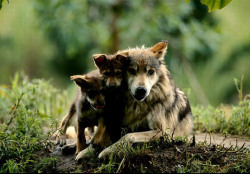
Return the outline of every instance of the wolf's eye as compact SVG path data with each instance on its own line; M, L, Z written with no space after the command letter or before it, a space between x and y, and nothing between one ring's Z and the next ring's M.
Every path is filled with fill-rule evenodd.
M151 70L148 71L148 75L150 76L154 74L155 71L151 69Z
M136 73L136 70L134 69L128 69L128 72L133 75L137 74Z

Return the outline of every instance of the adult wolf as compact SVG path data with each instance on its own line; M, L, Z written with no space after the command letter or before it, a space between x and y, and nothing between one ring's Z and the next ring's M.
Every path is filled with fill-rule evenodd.
M122 126L127 128L133 133L129 133L124 136L117 142L105 149L99 154L99 159L117 150L117 146L124 141L132 143L139 142L146 142L164 135L165 133L169 134L174 132L174 135L178 135L183 136L189 134L192 130L193 124L193 120L189 102L186 96L175 84L170 73L167 68L164 62L164 57L166 53L168 42L164 40L149 48L143 46L140 48L135 48L119 51L118 54L126 55L129 60L129 64L125 79L127 83L128 87L126 94L127 101L124 107L124 118L122 118Z

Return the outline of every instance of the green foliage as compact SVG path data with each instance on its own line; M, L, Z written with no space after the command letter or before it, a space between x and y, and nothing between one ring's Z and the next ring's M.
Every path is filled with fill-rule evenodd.
M207 132L217 132L226 134L241 135L249 136L250 134L250 102L249 98L239 102L239 104L235 106L230 107L226 107L222 105L221 106L220 108L215 108L211 106L206 107L200 106L193 107L193 113L195 117L195 129Z
M207 5L209 9L208 13L209 12L210 12L217 9L221 9L230 3L232 0L200 0L202 4ZM191 0L185 0L185 5L187 5L187 3Z
M95 53L112 53L118 49L143 45L150 46L163 39L169 40L169 47L166 59L166 63L172 74L175 81L180 88L190 88L190 99L192 104L209 104L216 106L222 103L231 103L236 101L237 96L234 89L234 84L230 81L235 77L239 78L241 74L245 74L245 79L248 79L249 70L248 66L249 62L249 38L247 34L249 26L247 15L246 16L250 2L232 1L230 5L222 11L218 10L213 13L208 13L208 8L198 0L189 2L185 7L184 1L167 1L161 0L156 3L152 0L148 1L123 1L120 5L118 0L99 1L79 0L65 1L60 0L42 1L23 0L21 1L11 1L1 10L0 45L1 62L0 67L0 84L7 84L16 71L22 70L32 78L43 78L48 79L54 77L52 83L58 87L64 88L70 84L69 76L75 74L81 74L95 68L91 56ZM245 81L244 88L249 89L250 81ZM239 27L242 32L237 32Z
M67 92L59 90L50 85L50 81L46 81L37 79L32 80L28 80L27 76L18 74L12 79L11 86L1 86L0 91L0 109L1 113L0 138L0 164L0 173L13 172L50 172L57 171L57 158L51 157L43 156L43 152L51 148L51 144L46 140L51 136L51 132L55 132L57 127L58 119L67 107L70 101ZM216 132L245 135L249 136L250 114L249 112L250 102L246 96L238 105L231 108L229 112L225 112L220 108L206 107L193 107L193 111L195 116L195 123L196 129L212 132ZM122 172L125 166L130 165L130 160L134 160L142 158L153 150L162 147L174 147L177 153L181 152L179 148L174 146L181 142L188 142L184 139L179 137L171 138L165 134L163 139L158 140L147 143L132 144L125 142L118 147L118 153L112 155L110 159L95 169L95 172ZM213 163L211 159L205 161L199 160L194 156L187 156L185 165L181 165L175 170L179 172L226 172L230 171L235 172L249 172L249 157L231 159L235 160L222 168L218 168L219 165ZM141 166L140 171L147 172L146 166ZM240 92L242 87L238 87ZM92 159L94 164L96 159Z
M0 12L0 19L1 23L0 30L0 55L1 59L0 70L0 85L5 84L9 85L10 83L9 79L13 77L16 72L24 72L29 75L30 78L40 78L49 79L53 76L53 79L59 80L60 79L53 74L49 62L50 57L53 56L54 49L53 45L51 45L43 34L43 31L37 27L37 20L35 17L34 11L32 7L32 0L17 0L12 0L9 4L6 2Z
M219 25L218 19L214 15L207 12L208 7L197 1L190 1L187 5L182 1L167 1L161 0L156 2L152 1L119 1L115 0L103 1L90 1L86 0L80 1L46 1L40 0L34 2L34 8L40 23L40 27L44 30L51 41L57 48L55 55L51 58L51 62L58 72L54 73L67 78L70 75L83 73L95 67L91 57L95 53L113 53L118 50L142 45L150 46L164 39L169 41L169 46L166 58L166 62L178 86L182 88L190 88L191 92L190 99L192 104L196 104L200 103L204 105L212 104L217 105L222 102L232 102L236 96L234 94L234 86L231 80L235 76L237 77L242 74L248 74L249 70L243 67L247 64L249 51L245 50L244 55L240 48L244 45L241 44L228 50L228 54L232 53L233 58L217 55L220 53L223 46L232 42L225 43L222 39L224 31L229 29ZM219 79L218 74L223 74ZM246 82L247 88L250 83ZM228 62L234 62L229 65Z
M195 130L198 130L212 132L218 132L226 134L243 135L249 136L250 134L250 103L249 94L247 95L243 98L243 81L244 77L242 74L240 85L237 78L234 79L235 85L238 92L238 97L239 101L238 105L234 106L224 106L222 103L220 108L214 108L211 106L206 107L202 106L199 106L193 107L193 113L195 117L196 124L195 125Z
M51 60L56 67L58 73L70 75L85 72L93 67L92 55L95 53L113 53L120 49L126 49L128 46L133 47L143 45L150 46L164 39L169 40L169 50L167 60L170 68L173 73L177 72L181 68L186 68L181 66L182 59L187 59L193 62L206 62L213 54L216 50L219 36L216 30L216 20L206 12L204 6L197 1L193 1L187 6L181 1L166 1L162 0L158 1L119 1L113 0L105 1L79 1L75 0L71 1L47 1L39 0L34 2L34 6L38 17L41 23L40 27L46 31L48 37L57 46L57 53Z
M195 147L185 138L171 138L166 134L162 139L158 140L153 140L147 143L141 143L130 145L124 141L125 145L118 146L118 153L112 154L110 158L104 162L101 166L96 169L95 172L100 173L126 173L131 172L150 173L154 172L159 173L173 172L182 173L206 173L249 172L250 168L249 164L250 162L250 156L248 155L249 151L240 149L238 147L224 148L224 146L218 145L211 146L206 144L205 142L195 143ZM169 162L167 166L157 164L161 159ZM161 154L157 156L154 152L159 151ZM210 149L215 148L215 151ZM157 157L161 158L156 160Z
M103 164L97 168L96 172L99 173L119 173L122 165L124 165L124 161L129 159L130 158L138 156L141 156L149 152L151 147L150 143L138 143L133 145L128 142L124 142L118 146L118 153L114 154L111 154L111 156L108 162L109 163Z
M7 0L0 0L0 11L2 7L2 4Z
M232 0L201 0L201 3L207 5L209 9L209 13L210 12L217 9L221 9L230 3Z
M50 147L50 145L47 140L51 135L51 131L54 132L57 127L58 120L56 120L68 103L65 99L68 94L64 91L60 91L51 86L47 81L35 79L30 82L26 76L21 75L21 78L17 73L15 77L12 81L12 86L3 88L0 89L0 109L1 113L0 118L1 122L0 129L0 163L4 165L0 169L3 172L23 172L32 171L36 172L41 170L46 171L46 167L54 165L55 158L42 158L36 153L41 150L45 150ZM54 127L54 129L44 132L47 126L47 130Z
M17 109L19 109L18 112L21 113L29 112L29 114L34 114L34 118L41 118L41 121L44 122L50 117L57 118L65 110L63 110L68 103L69 102L63 99L68 97L68 96L66 91L61 91L48 84L51 83L40 79L33 79L30 83L27 76L21 74L21 78L17 73L13 79L11 86L2 86L0 89L0 111L1 109L0 118L0 122L6 122L6 119L10 119L8 117L13 117L17 116L13 114L13 112L17 113ZM12 104L17 102L20 97L20 101L21 100L19 108L18 108L14 108L17 106Z
M230 160L235 161L224 166L220 166L219 164L211 164L213 163L209 160L205 161L206 162L199 160L195 159L193 155L189 158L187 160L186 166L182 166L180 165L177 170L177 173L245 173L249 172L250 168L249 166L250 164L250 159L249 155L245 155L247 156L243 157L244 158L238 157Z

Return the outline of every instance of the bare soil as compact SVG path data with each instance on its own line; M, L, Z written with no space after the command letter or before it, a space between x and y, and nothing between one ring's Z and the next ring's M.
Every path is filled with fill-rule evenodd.
M199 134L201 133L195 135L195 141L192 142L192 137L190 137L190 143L179 140L166 141L162 139L161 141L155 141L150 143L151 148L145 153L140 153L133 155L127 156L123 159L115 159L119 162L114 163L115 172L119 167L119 172L125 173L129 172L138 173L147 172L154 173L177 172L181 168L190 167L193 161L198 160L205 163L209 161L210 165L215 166L222 169L237 160L247 156L246 150L249 152L250 146L250 142L249 137L229 137L225 138L224 136L217 134L210 135L206 134ZM56 170L58 172L73 172L78 171L84 173L102 172L99 167L109 163L110 159L100 160L95 157L83 160L81 163L76 163L74 152L67 154L63 154L59 147L54 146L51 153L45 152L41 155L49 155L57 157ZM67 144L76 140L74 139L67 139ZM250 172L250 168L248 167L247 171ZM231 172L235 172L233 168Z

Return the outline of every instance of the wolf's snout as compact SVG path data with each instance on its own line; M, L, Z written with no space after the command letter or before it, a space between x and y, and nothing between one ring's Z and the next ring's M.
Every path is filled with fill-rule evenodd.
M141 101L141 100L145 98L147 91L148 90L144 87L138 87L135 92L135 96L134 96L136 99Z

